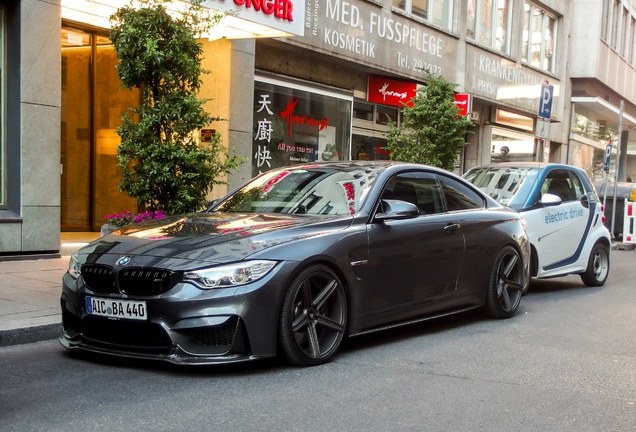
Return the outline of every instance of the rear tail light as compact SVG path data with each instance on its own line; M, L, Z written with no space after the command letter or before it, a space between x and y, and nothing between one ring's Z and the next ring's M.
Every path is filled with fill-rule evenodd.
M604 206L602 205L600 205L601 211L603 215L602 218L602 223L605 224L606 218L604 214Z

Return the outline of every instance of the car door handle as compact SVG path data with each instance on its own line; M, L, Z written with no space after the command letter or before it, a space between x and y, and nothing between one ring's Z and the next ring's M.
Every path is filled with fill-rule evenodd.
M456 223L448 223L444 228L445 231L449 233L449 234L454 232L460 228L460 224Z

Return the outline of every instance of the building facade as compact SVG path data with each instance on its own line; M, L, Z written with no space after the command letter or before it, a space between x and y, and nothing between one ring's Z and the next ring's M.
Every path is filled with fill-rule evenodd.
M592 178L604 177L603 160L606 146L611 140L614 144L614 155L620 143L621 154L618 172L619 181L625 181L629 176L632 181L636 174L636 0L595 0L583 2L572 2L572 24L569 55L571 85L570 100L573 112L569 139L570 147L568 162L585 169ZM622 132L619 138L620 102L623 100Z
M388 159L383 147L389 123L400 124L402 102L426 81L427 70L457 84L456 92L470 96L467 109L475 126L467 137L468 144L458 156L456 172L461 173L475 165L505 161L539 161L569 163L582 166L593 176L598 174L598 153L611 133L593 132L611 129L619 99L625 99L626 131L635 117L633 75L636 11L628 1L600 0L579 3L566 0L333 0L285 1L280 13L267 14L268 2L234 0L235 6L245 12L267 15L263 25L288 33L285 37L236 38L215 36L203 41L206 74L200 96L211 99L205 109L226 121L211 124L201 135L220 134L224 143L250 161L228 177L229 187L217 187L210 198L217 198L263 171L302 162L326 160ZM25 0L3 4L2 127L0 226L0 254L58 250L60 231L97 231L108 214L137 209L133 200L117 191L119 173L114 163L118 138L115 132L121 113L139 99L139 93L120 89L114 66L117 60L108 40L108 16L119 3L88 0ZM546 139L535 139L539 107L543 106L541 87L547 83L553 90ZM627 144L626 172L636 171L630 164L631 147ZM259 36L275 33L266 29ZM615 30L616 47L611 46Z
M59 31L60 27L60 0L2 0L0 4L0 227L0 254L55 252L60 249L60 119L61 107Z

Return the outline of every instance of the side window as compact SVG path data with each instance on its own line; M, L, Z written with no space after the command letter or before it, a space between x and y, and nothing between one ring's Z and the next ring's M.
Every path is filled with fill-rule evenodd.
M397 175L390 180L382 194L382 199L395 199L409 202L417 206L421 215L440 213L444 211L441 189L437 180L433 174L421 172L410 172Z
M575 200L579 197L583 190L580 181L576 180L579 193L575 188L575 183L566 170L555 170L550 172L544 181L541 187L541 195L548 193L558 196L562 202L566 202Z
M483 208L485 205L485 201L479 194L470 188L456 180L446 176L440 175L439 180L441 181L444 195L446 202L447 211L456 211Z
M570 176L572 184L574 191L574 199L578 199L583 195L585 194L585 191L580 179L574 172L570 172Z

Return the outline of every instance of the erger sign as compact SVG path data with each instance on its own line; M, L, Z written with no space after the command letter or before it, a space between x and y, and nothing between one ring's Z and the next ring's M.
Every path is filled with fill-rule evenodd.
M259 24L273 30L278 30L270 33L275 34L282 32L298 36L304 36L305 24L303 18L305 15L307 2L299 0L203 0L202 4L204 7L223 12L229 12L237 18L249 22ZM245 31L249 31L249 25L247 25ZM313 7L314 1L308 2Z
M257 11L261 11L269 15L273 14L275 16L284 20L293 21L292 13L293 9L293 2L289 0L233 0L236 5L243 6L246 8L252 8Z

